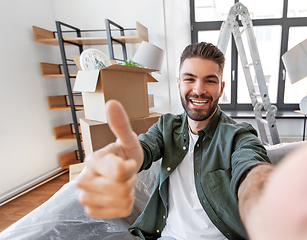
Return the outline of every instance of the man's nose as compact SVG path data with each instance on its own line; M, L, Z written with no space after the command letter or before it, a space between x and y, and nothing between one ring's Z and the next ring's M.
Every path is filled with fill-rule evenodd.
M198 95L200 95L206 92L204 84L202 81L196 81L193 87L193 92L197 94Z

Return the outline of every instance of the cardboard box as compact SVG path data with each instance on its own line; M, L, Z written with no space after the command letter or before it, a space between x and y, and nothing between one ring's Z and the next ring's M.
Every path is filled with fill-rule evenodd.
M69 168L69 181L71 181L77 177L81 173L85 166L85 163L80 163L78 164L70 165Z
M111 99L115 99L122 103L130 119L140 118L149 116L149 108L148 97L147 82L158 82L149 73L156 70L119 65L111 65L111 66L98 70L94 70L78 71L78 72L74 87L74 91L81 91L83 100L85 118L87 119L99 121L103 122L107 122L105 111L105 103Z
M82 118L80 119L80 123L83 141L84 150L86 156L102 148L110 143L114 142L116 139L114 135L110 129L107 123L100 122ZM157 122L159 118L162 114L158 113L150 113L149 117L130 120L131 125L134 131L138 135L144 133L156 122Z

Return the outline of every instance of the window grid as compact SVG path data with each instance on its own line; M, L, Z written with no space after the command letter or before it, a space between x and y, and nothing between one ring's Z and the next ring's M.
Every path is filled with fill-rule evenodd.
M292 0L283 0L283 13L281 18L263 19L252 19L253 25L254 27L259 26L281 26L281 35L279 63L277 93L277 97L275 105L277 106L278 110L294 110L299 109L299 103L292 104L284 102L285 85L285 81L283 75L284 66L281 57L288 49L288 45L289 29L292 27L307 26L307 17L300 17L292 18L288 17L288 2ZM237 97L237 93L238 65L241 64L239 59L237 50L233 39L232 37L230 42L232 54L231 55L231 71L235 73L223 73L226 74L233 74L235 81L232 81L231 86L231 99L229 104L220 104L221 108L225 110L252 110L252 106L250 102L249 104L238 103ZM192 43L198 42L198 32L203 31L207 31L220 30L221 24L225 21L199 22L195 22L195 0L190 0L191 22L191 35ZM233 4L239 2L239 0L234 0ZM239 19L239 25L242 26L242 25Z

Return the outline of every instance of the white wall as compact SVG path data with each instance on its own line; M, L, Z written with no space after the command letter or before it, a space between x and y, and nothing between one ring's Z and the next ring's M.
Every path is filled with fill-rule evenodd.
M33 38L32 25L37 25L47 28L54 29L55 14L52 0L41 1L37 0L28 1L18 0L1 1L0 5L1 39L0 50L1 54L0 63L0 141L0 161L1 165L0 172L0 198L19 186L60 167L58 156L75 149L75 143L70 141L64 142L55 141L53 133L53 127L72 121L68 113L57 111L49 111L46 96L63 91L62 79L46 79L41 76L39 62L44 61L57 62L59 58L59 52L58 48L36 43Z

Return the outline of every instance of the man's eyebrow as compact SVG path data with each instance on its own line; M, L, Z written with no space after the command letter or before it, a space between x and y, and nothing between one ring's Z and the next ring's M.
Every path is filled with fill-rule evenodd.
M184 72L186 73L181 74L181 77L189 76L191 77L195 77L197 76L193 74L188 72Z
M210 75L205 76L205 79L215 78L215 79L219 80L219 77L218 76L214 74L210 74ZM186 72L182 74L181 77L190 76L191 77L195 77L196 79L197 76L191 73L187 72Z
M217 78L215 79L219 80L219 77L213 74L209 75L208 74L205 78L207 79L212 78Z

